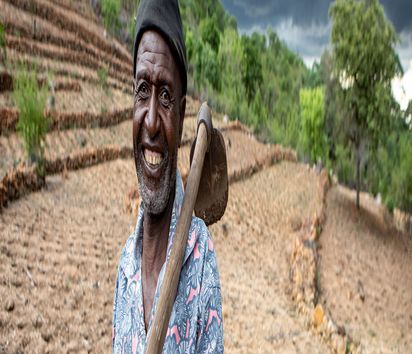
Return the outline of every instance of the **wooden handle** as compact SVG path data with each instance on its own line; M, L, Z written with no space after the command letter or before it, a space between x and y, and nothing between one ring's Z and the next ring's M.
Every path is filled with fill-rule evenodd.
M206 124L200 124L198 128L197 139L191 167L188 178L180 216L177 225L169 260L167 264L153 321L149 330L146 346L146 354L158 354L162 353L165 338L171 313L175 299L182 265L187 242L188 234L194 207L196 200L204 161L204 157L208 147L208 134Z

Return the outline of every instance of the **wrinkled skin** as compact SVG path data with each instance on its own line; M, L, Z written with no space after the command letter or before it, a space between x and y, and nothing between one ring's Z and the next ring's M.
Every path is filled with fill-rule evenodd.
M133 136L134 156L141 197L145 207L143 219L142 283L143 289L143 299L146 330L148 329L151 311L159 274L166 257L167 243L174 198L178 148L181 141L186 102L185 97L182 92L182 85L177 64L167 43L160 34L151 30L145 32L142 37L137 51L136 70L136 76L134 80L134 101Z

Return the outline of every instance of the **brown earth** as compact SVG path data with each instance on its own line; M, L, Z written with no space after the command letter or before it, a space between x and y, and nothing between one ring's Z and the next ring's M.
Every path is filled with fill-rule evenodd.
M288 162L283 162L254 175L249 179L231 186L229 204L226 212L220 223L212 226L211 231L216 246L221 276L223 299L223 312L225 324L225 348L228 352L239 353L249 353L253 352L266 353L276 352L283 353L325 353L329 351L313 333L307 329L302 318L298 316L288 294L289 280L289 259L296 233L293 225L296 220L309 220L316 206L315 197L318 177L301 165Z
M327 195L326 223L320 237L320 274L321 302L329 309L332 316L338 324L344 326L345 330L356 342L360 342L361 348L365 353L412 353L412 240L404 234L400 234L391 225L390 218L382 206L377 205L373 198L363 192L361 196L361 211L357 211L355 205L355 193L341 186L334 186Z
M115 145L132 149L132 141L131 137L132 127L132 120L129 119L119 124L104 128L99 127L84 129L86 128L75 128L61 131L55 130L48 133L45 138L45 159L50 160L67 157L72 154L75 154L89 148L94 148ZM12 168L18 164L26 161L26 155L23 142L18 133L13 133L6 136L0 135L0 154L2 157L0 160L0 179ZM186 117L184 121L184 129L182 137L183 142L194 138L197 127L197 120L192 117ZM253 151L252 147L258 145L255 139L246 136L240 140L234 140L235 149L230 149L234 152L236 151L236 147L240 147L244 141L253 143L250 147L250 156ZM214 120L215 127L221 128L229 126L218 119ZM190 113L198 104L189 100L188 108ZM224 133L226 138L230 140L232 135ZM235 153L233 156L241 157ZM257 154L254 152L252 158ZM239 134L237 131L233 134ZM187 153L187 162L189 158Z
M77 352L81 351L110 352L112 297L117 262L123 244L133 228L135 220L124 209L123 201L129 187L136 179L132 160L118 160L69 174L66 179L59 175L47 177L47 189L34 193L13 203L0 214L0 249L2 261L0 265L0 300L0 331L1 345L8 353L20 349L25 352ZM286 291L288 283L288 260L293 234L289 220L300 216L309 217L313 206L313 195L317 177L302 166L285 162L264 171L243 182L234 184L230 192L229 206L225 218L211 229L216 245L222 284L226 348L227 352L323 352L327 350L312 333L307 331L303 322L297 315ZM290 198L290 188L297 192Z

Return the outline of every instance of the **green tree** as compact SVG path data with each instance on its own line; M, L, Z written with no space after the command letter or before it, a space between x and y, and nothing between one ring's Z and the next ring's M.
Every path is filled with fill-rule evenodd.
M218 52L218 64L220 68L221 76L221 88L222 96L224 95L221 100L221 110L233 117L240 117L240 105L238 104L245 96L245 92L240 73L242 66L243 49L240 38L238 35L237 31L232 28L228 27L221 36L220 46Z
M199 28L202 40L204 43L208 43L215 53L218 53L220 41L220 34L219 30L217 26L217 21L214 15L213 17L209 17L201 20L200 23Z
M397 57L394 48L397 42L397 35L392 25L386 18L382 7L377 0L336 0L331 6L329 12L332 19L332 31L331 38L333 50L333 59L336 74L340 79L347 119L345 133L348 137L355 152L356 166L356 187L357 193L356 204L359 209L359 195L361 184L361 162L366 152L372 153L376 150L380 138L387 132L389 123L391 104L391 81L399 69Z
M113 33L119 29L120 25L119 17L121 8L121 0L102 0L101 6L102 10L103 21L105 28Z
M313 89L301 89L300 94L301 125L300 138L300 143L304 153L310 156L311 161L315 162L321 159L325 164L327 153L327 140L325 132L324 95L324 87L318 87Z
M399 141L399 159L400 163L392 170L392 183L390 187L389 193L394 202L395 205L406 212L412 212L412 133L410 130L401 134Z
M262 66L258 40L256 39L259 37L250 37L243 35L241 40L242 40L243 51L244 55L243 59L244 63L243 67L242 80L245 87L246 92L247 100L250 105L263 79L262 72Z

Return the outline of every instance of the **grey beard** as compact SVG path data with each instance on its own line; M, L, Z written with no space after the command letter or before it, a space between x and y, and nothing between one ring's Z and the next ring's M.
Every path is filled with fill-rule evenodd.
M146 212L153 215L158 215L162 213L165 209L168 203L171 193L171 188L174 188L175 184L176 177L176 173L171 173L172 166L173 164L169 161L166 168L165 172L161 179L161 186L160 190L154 191L151 190L145 185L144 180L142 169L140 165L142 162L139 158L139 165L137 169L137 173L139 185L139 193L142 199Z

